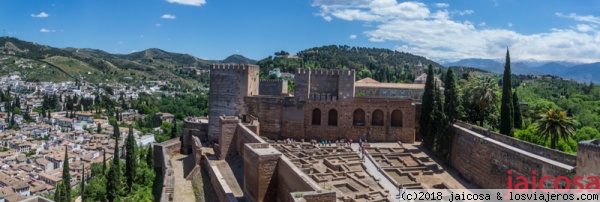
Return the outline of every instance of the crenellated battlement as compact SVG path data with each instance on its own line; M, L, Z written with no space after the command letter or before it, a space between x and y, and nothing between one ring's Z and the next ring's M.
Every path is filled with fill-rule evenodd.
M277 79L261 79L260 82L263 83L281 83L285 80Z
M251 69L259 69L259 66L255 65L245 64L211 64L211 70L215 70L219 71L220 70L240 70L245 71Z
M311 73L311 70L309 69L297 68L296 71L296 76L301 75L307 75Z

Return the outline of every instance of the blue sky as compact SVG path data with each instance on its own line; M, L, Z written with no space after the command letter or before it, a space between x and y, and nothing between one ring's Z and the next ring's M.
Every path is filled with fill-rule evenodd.
M503 58L506 46L511 49L511 57L517 59L560 60L587 62L599 62L600 56L600 1L592 0L567 1L563 0L536 0L532 1L504 0L417 1L373 0L261 0L257 1L239 0L106 0L99 1L87 0L58 1L54 0L0 0L0 27L10 36L51 46L101 49L108 52L125 54L150 48L158 48L172 52L187 53L203 59L223 59L232 54L240 54L255 59L262 59L282 49L292 53L308 48L331 44L386 48L413 53L437 60L455 60L465 58Z

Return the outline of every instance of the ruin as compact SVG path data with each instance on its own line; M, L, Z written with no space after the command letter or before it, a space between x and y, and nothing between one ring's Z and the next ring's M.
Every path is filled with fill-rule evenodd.
M259 81L258 76L258 67L251 65L212 65L211 74L210 112L208 118L186 118L180 144L176 146L171 142L155 145L155 160L163 170L165 178L162 201L171 201L178 191L171 189L172 166L165 156L177 151L188 156L188 163L184 166L188 177L199 171L205 171L218 201L392 201L399 185L409 188L444 189L484 188L507 188L507 171L512 169L514 175L528 175L533 170L538 170L537 176L598 176L600 168L600 147L597 141L580 142L577 156L546 148L492 132L479 127L460 122L453 124L454 131L448 166L441 162L418 144L419 139L417 135L420 106L415 97L423 93L416 84L404 85L386 84L371 80L355 81L355 72L351 70L318 70L296 69L294 96L288 92L285 81ZM366 140L363 154L359 152L357 140ZM342 144L335 140L346 140ZM547 184L555 183L550 179ZM193 181L198 179L186 177Z

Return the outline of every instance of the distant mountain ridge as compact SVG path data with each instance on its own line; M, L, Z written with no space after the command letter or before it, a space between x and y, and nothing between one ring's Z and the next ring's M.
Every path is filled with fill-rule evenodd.
M101 50L86 48L76 48L70 47L61 49L8 37L9 38L0 38L0 53L24 59L37 60L41 62L47 62L55 66L70 76L95 83L115 81L124 82L141 82L151 80L168 81L185 86L195 86L200 83L207 81L207 76L202 80L199 75L195 75L194 68L199 69L208 69L212 63L220 63L223 61L215 60L206 60L198 58L188 54L174 53L155 48L151 48L143 51L135 52L128 54L112 54ZM240 55L229 56L245 62L246 64L253 61Z
M547 61L525 60L516 60L511 62L511 70L513 74L530 75L553 75L581 82L589 82L600 83L600 63L580 64L572 62L562 61ZM461 60L454 62L446 63L442 64L447 67L455 66L460 67L471 67L499 74L503 73L504 67L504 63L503 59L484 59L470 58Z

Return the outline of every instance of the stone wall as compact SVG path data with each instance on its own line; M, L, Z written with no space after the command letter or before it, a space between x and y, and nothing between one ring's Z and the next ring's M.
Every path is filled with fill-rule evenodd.
M173 199L174 188L175 178L174 171L172 167L172 163L170 159L170 156L179 152L180 150L180 143L178 139L172 139L163 143L154 144L153 148L154 156L154 167L157 167L162 172L163 178L163 186L160 201L165 202L172 201Z
M203 170L207 171L210 179L211 184L219 201L223 201L236 202L239 200L234 196L233 192L225 180L217 167L210 164L210 162L206 155L202 155L201 166Z
M278 178L277 185L280 194L278 194L277 201L284 202L290 202L295 201L300 198L295 198L295 193L300 192L305 196L307 196L306 201L314 201L312 200L308 200L310 193L318 196L313 196L311 197L324 196L329 196L327 201L335 201L336 196L335 192L331 193L331 191L326 190L322 190L320 186L313 180L307 175L299 169L285 156L281 156L277 165L277 176ZM323 193L315 193L320 190ZM329 198L332 194L334 198Z
M207 132L208 132L208 123L202 123L199 118L193 117L189 117L184 120L182 135L182 139L181 152L183 154L191 154L192 152L193 142L192 137L196 137L204 141L208 140Z
M278 179L277 172L277 165L279 158L283 155L279 151L272 147L267 143L253 143L249 144L245 144L243 157L244 165L244 186L243 184L244 198L248 201L254 202L261 201L276 201L278 190L277 183Z
M244 114L243 99L246 96L251 96L258 95L259 81L259 67L255 65L239 65L222 64L218 65L212 65L210 73L209 118L209 127L208 132L210 140L218 140L219 130L218 124L220 116L232 116L242 114Z
M577 176L583 176L584 182L587 182L587 176L593 176L600 177L600 139L593 140L583 141L578 143L577 160Z
M269 138L276 139L280 136L281 132L281 124L283 112L282 111L282 103L287 98L281 97L273 97L256 96L252 97L245 97L245 106L248 113L254 116L259 118L260 126L261 124L260 131L261 135Z
M305 134L304 139L311 139L311 138L332 140L344 138L357 140L360 139L366 139L373 142L382 142L401 141L405 143L414 143L415 112L412 100L406 99L372 98L355 97L351 100L335 102L307 102L304 108L304 116ZM402 114L401 118L402 122L401 126L392 126L392 112L398 109ZM337 125L330 125L330 119L329 115L331 110L335 110L337 114ZM354 113L362 110L364 121L356 125ZM378 124L373 122L374 114L376 110L382 112L382 121ZM314 124L313 117L315 108L320 112L319 124Z
M265 95L280 96L283 94L287 94L288 92L288 84L287 80L260 80L259 89L259 95Z
M531 143L527 142L514 138L491 131L485 129L478 126L468 124L463 122L457 121L457 125L475 132L479 134L483 135L520 149L557 161L567 164L571 165L575 165L577 160L575 155L570 154Z
M532 170L536 170L536 175L539 179L543 176L556 176L563 175L568 177L572 177L574 173L574 164L565 164L513 146L509 144L505 143L455 124L451 150L450 163L460 174L464 179L482 188L491 189L506 189L508 186L508 170L511 170L513 179L517 176L532 176ZM554 181L547 180L544 185L549 188ZM509 143L513 143L519 140L510 140Z
M222 116L218 118L220 123L219 128L220 133L219 138L219 146L217 151L215 151L220 160L222 160L236 151L234 139L235 132L240 121L237 117L233 116Z

